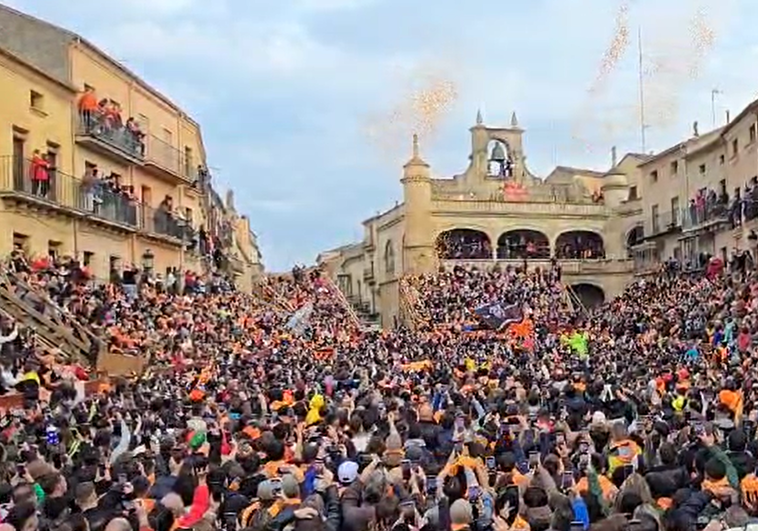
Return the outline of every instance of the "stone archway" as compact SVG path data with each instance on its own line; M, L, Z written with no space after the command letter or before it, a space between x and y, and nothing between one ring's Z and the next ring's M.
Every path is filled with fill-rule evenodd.
M497 242L497 259L521 259L525 258L538 259L549 259L551 255L550 242L548 237L543 233L537 230L529 229L514 229L501 234Z
M451 260L457 259L462 260L492 259L492 245L489 237L485 232L473 229L452 229L440 233L436 241L436 246L437 254L440 259Z
M570 259L605 258L605 253L604 242L602 236L596 232L585 230L575 230L563 232L557 237L555 245L555 256L560 259Z
M605 301L605 293L603 289L597 285L586 283L579 283L571 285L571 287L577 298L581 301L585 308L591 309L602 305Z
M513 178L513 158L511 149L507 141L497 138L491 138L488 143L486 150L488 156L487 161L487 176L504 179Z

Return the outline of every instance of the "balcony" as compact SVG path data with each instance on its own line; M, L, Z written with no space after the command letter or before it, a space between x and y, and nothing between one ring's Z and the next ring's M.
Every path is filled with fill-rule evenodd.
M56 211L129 231L137 228L137 204L107 181L97 180L89 183L53 168L47 168L38 162L6 156L0 158L0 196L35 208Z
M729 205L723 202L716 202L710 204L706 203L701 206L692 205L687 209L682 211L682 226L685 231L695 231L717 229L723 224L730 222L730 212Z
M673 211L661 212L647 220L646 221L645 234L650 234L645 238L653 238L675 232L682 229L682 212L678 210Z
M140 203L138 215L138 224L140 231L151 237L157 238L175 245L186 245L191 244L195 241L196 233L190 222L178 217L168 210L164 208L154 208Z
M115 158L118 162L133 165L142 165L144 158L144 143L140 136L124 127L115 127L110 125L98 115L87 116L79 115L75 140L79 144L106 157Z
M198 180L198 174L197 169L189 158L181 151L169 143L153 135L149 135L148 139L146 156L144 162L144 168L157 177L171 182L192 183Z
M579 275L623 275L632 273L634 269L634 261L626 259L559 259L557 263L561 264L562 273L568 277ZM552 266L552 261L548 259L483 259L475 260L444 260L443 263L448 266L455 266L470 267L488 271L496 267L500 269L522 267L525 262L530 269L539 268L543 270L549 270Z

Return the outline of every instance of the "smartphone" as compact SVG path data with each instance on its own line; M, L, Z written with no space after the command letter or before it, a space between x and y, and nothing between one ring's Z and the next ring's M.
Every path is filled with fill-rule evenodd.
M455 420L455 427L456 431L461 431L465 429L465 418L461 416L457 416Z
M496 467L496 460L494 456L487 456L485 461L486 465L489 470L494 470Z
M562 476L561 485L562 490L568 490L573 486L574 482L574 478L573 473L569 471L565 471Z
M572 521L570 524L570 531L584 531L584 526L583 522L579 521Z
M122 485L126 483L127 481L127 476L124 474L118 474L118 484Z
M411 461L407 459L403 459L401 462L401 469L404 476L408 476L409 478L411 471Z
M468 495L469 501L474 501L478 499L481 493L481 489L478 485L474 485L468 488Z
M16 468L17 474L19 477L23 477L26 476L26 469L24 465L23 464L19 464Z
M529 453L529 468L531 469L535 469L539 466L540 456L539 452L533 451Z
M434 493L437 489L437 477L435 476L427 476L426 481L426 486L427 492Z
M556 445L559 446L565 446L566 444L566 438L564 433L556 433Z

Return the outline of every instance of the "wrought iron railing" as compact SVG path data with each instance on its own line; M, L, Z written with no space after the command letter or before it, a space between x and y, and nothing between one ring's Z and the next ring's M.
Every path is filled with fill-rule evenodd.
M162 168L174 174L182 176L186 179L191 182L197 181L199 176L197 168L190 157L170 143L151 134L148 138L146 161Z
M142 134L129 129L122 124L119 124L107 119L105 115L101 113L94 112L92 113L80 113L77 132L78 135L92 137L118 150L131 157L139 159L143 159L145 154L145 148L143 136Z

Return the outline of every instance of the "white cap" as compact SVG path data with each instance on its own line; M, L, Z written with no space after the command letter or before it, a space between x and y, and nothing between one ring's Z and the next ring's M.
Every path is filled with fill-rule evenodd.
M359 466L356 462L352 461L346 461L339 465L337 477L338 476L339 482L345 484L349 484L355 481L358 477Z

